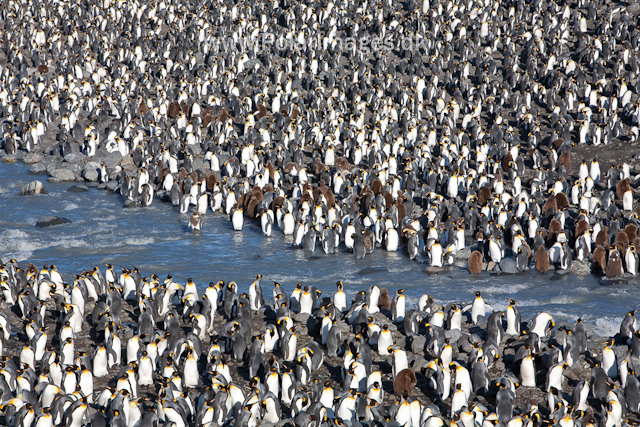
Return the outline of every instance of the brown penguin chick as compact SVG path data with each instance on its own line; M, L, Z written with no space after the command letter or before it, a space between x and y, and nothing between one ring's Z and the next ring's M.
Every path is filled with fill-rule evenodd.
M319 157L318 156L315 160L315 170L314 174L319 177L321 173L325 167L325 164L321 162Z
M475 234L474 236L474 240L477 242L482 242L487 239L484 229L480 228Z
M549 255L547 249L542 246L535 252L535 268L538 272L545 273L549 270L550 264Z
M554 141L553 142L553 148L556 150L558 150L562 145L565 141L563 138L559 138Z
M581 221L578 221L575 227L575 235L576 239L580 237L583 233L589 229L589 225L587 221L583 219L579 220Z
M228 120L229 116L229 114L225 109L221 109L217 118L217 120L223 123L224 123Z
M544 204L541 211L542 215L546 217L547 216L551 216L556 214L558 210L557 202L556 197L555 195L551 194L547 199Z
M562 210L568 208L570 205L569 200L566 195L562 192L556 194L556 202L558 210Z
M548 229L549 235L557 234L562 230L562 226L559 220L558 220L554 218L550 221Z
M504 157L502 160L502 167L505 172L509 172L510 168L511 168L511 164L513 161L513 156L508 152Z
M385 201L385 205L387 208L387 209L392 206L395 202L395 201L393 198L393 197L389 191L386 191L383 195L383 197Z
M32 277L37 278L39 274L39 270L34 264L30 263L28 263L26 270L25 268L25 273L27 276L28 278L31 274Z
M478 251L476 250L471 253L468 259L468 269L471 274L479 274L482 270L482 254Z
M330 208L334 207L335 203L335 196L332 191L330 187L324 186L321 190L327 202L327 207Z
M608 227L604 226L602 228L596 237L596 246L608 247L609 245Z
M409 395L411 395L414 387L417 383L417 380L415 374L412 369L407 368L399 372L394 380L393 385L394 393L398 396L402 396L405 392Z
M285 165L284 171L286 174L290 174L295 168L296 171L299 170L298 165L294 162L290 162Z
M206 112L205 112L203 116L202 121L203 128L207 128L215 119L213 115Z
M625 253L626 253L626 251L627 245L619 241L614 241L613 246L620 254Z
M477 197L478 205L480 206L484 206L486 202L490 199L492 194L491 189L487 186L482 186L478 191Z
M597 274L604 274L607 267L606 252L602 245L597 245L593 252L592 259L592 271Z
M625 231L622 231L617 234L615 241L617 243L619 243L623 245L623 250L619 253L625 253L627 245L628 247L630 242L630 241L629 237Z
M388 294L388 289L384 287L380 289L380 293L378 301L378 306L380 310L390 310L391 308L391 300Z
M295 120L300 114L300 113L299 109L294 107L292 110L291 117L291 118Z
M640 248L640 237L637 237L633 239L633 244L636 248Z
M624 195L627 191L631 190L631 187L629 183L629 178L619 181L616 185L616 194L618 199L622 200L624 196Z
M142 100L141 99L137 107L137 113L138 117L142 115L142 114L146 114L149 110L149 109L146 103Z
M49 72L49 68L44 64L40 64L37 69L41 74L45 74Z
M407 217L407 210L404 204L400 201L396 201L396 206L398 215L398 219L399 221L403 219L406 215Z
M382 194L383 189L383 185L380 179L379 178L375 178L377 179L374 179L371 185L371 190L373 191L374 195L377 195Z
M254 192L248 199L248 203L247 201L246 206L245 215L249 218L256 218L257 216L257 212L256 210L259 203L262 199L262 194L258 193L257 196Z
M267 168L269 175L270 179L273 180L275 175L275 169L271 162L270 161L264 166Z
M351 166L348 160L344 157L340 156L336 156L335 160L335 164L336 170L341 171L346 171L350 170Z
M521 246L526 250L527 254L528 264L530 263L532 255L532 250L528 243L526 241L522 241Z
M570 152L564 152L558 156L557 167L561 165L563 165L567 174L571 174L571 156Z
M624 230L625 232L628 236L630 242L632 242L637 236L637 227L635 224L631 223L629 225L628 223Z
M365 251L368 254L373 252L375 245L375 236L372 230L371 229L367 229L363 231L363 236Z
M215 172L213 172L209 174L210 175L206 178L206 182L207 190L213 190L217 182L217 178Z
M558 234L562 231L562 227L560 221L559 221L555 218L550 221L548 229L548 235L546 241L547 246L550 247L556 242Z
M169 105L168 114L171 119L176 119L179 114L180 114L181 110L180 104L176 101L174 101Z
M182 181L183 180L189 176L189 174L188 173L184 167L181 167L178 171L178 180Z
M611 278L620 277L622 274L622 262L618 250L614 249L610 251L609 258L605 271L606 277Z
M262 104L257 104L257 113L254 118L255 118L256 122L267 115L267 111L266 107Z
M285 201L284 197L280 196L275 196L272 203L272 208L274 211L283 206Z

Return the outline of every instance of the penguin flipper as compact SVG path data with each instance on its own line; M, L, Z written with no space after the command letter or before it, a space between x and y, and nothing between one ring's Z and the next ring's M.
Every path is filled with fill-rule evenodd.
M472 306L472 304L470 304L466 306L462 309L462 312L466 312L470 310L471 310Z
M485 314L488 311L492 313L496 311L493 307L485 302Z

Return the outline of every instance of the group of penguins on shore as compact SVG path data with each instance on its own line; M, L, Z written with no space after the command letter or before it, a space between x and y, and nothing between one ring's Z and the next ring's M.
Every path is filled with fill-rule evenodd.
M411 260L423 256L436 268L452 263L460 250L471 247L470 270L475 272L492 262L504 271L517 272L529 268L570 270L571 260L591 262L594 272L612 277L638 274L636 178L626 163L602 170L595 158L582 161L576 174L573 147L632 144L638 140L640 77L638 15L631 5L601 0L477 1L430 0L333 2L196 0L177 3L168 0L3 2L0 11L5 30L0 36L5 61L0 67L0 146L9 154L40 151L61 158L79 152L98 161L118 151L126 159L117 166L94 162L101 183L112 180L126 200L148 206L156 198L169 200L184 213L193 212L187 227L199 231L205 211L226 212L236 230L242 230L245 219L258 219L263 233L269 237L279 229L299 247L331 253L350 250L360 259L380 245L389 251L406 250ZM363 49L343 43L349 37L359 41L380 37L390 49ZM255 43L269 34L275 43Z
M620 427L634 424L629 419L640 411L640 383L633 368L640 355L640 336L633 310L626 315L615 338L608 339L599 355L594 352L599 343L589 340L582 321L557 328L550 313L540 312L529 322L523 322L516 301L510 300L505 312L494 311L477 291L475 300L466 307L454 302L441 307L426 293L412 310L401 288L391 297L386 289L374 285L355 293L350 304L341 281L332 297L311 286L296 285L289 294L275 281L271 292L263 293L260 274L243 294L235 282L210 284L201 296L191 278L182 286L169 275L163 280L124 268L119 276L110 264L104 273L97 267L83 272L67 284L55 266L21 268L14 259L0 266L3 308L0 314L0 410L8 427L44 427L61 426L166 427L230 425L250 427L288 422L292 426L513 427ZM95 383L106 377L107 386L94 388ZM566 374L574 369L583 377Z

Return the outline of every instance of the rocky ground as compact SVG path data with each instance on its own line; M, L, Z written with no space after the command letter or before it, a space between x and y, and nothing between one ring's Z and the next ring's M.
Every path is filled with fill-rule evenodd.
M421 368L434 358L423 350L428 338L423 335L405 336L402 324L395 325L391 322L389 311L374 314L375 322L380 325L389 324L394 338L394 344L406 349L411 368L416 372L417 384L413 393L423 404L435 403L448 419L450 398L443 402L439 401L434 390L430 388L427 380L421 372ZM541 349L543 355L537 359L537 388L518 387L517 391L516 407L519 412L527 411L528 405L538 403L542 416L548 415L547 394L543 389L546 375L546 354L551 346L562 347L565 332L559 330L564 326L570 328L574 325L556 325ZM589 379L593 360L599 361L605 338L591 334L588 350L574 366L565 370L563 391L569 401L574 386L582 379ZM486 337L486 322L482 318L476 326L464 322L462 331L447 331L446 335L453 348L453 360L466 362L474 344L482 343ZM313 381L329 381L338 394L342 388L342 357L329 357L325 354L324 365L312 374L310 383L303 388L310 392ZM24 333L24 325L15 306L9 307L3 304L2 310L8 314L14 331L13 339L5 342L4 356L17 361L21 350L27 339ZM524 342L523 337L505 337L500 346L503 357L490 368L491 380L497 380L509 369L516 351ZM374 348L373 370L380 370L383 374L383 387L385 391L384 407L388 408L395 400L391 368L393 362L391 356L379 356ZM119 332L123 347L123 360L126 360L126 342L135 333L137 310L125 302L122 314L122 326ZM314 338L308 332L316 319L304 314L296 314L293 319L297 325L298 349ZM82 333L76 335L75 349L92 355L96 347L95 331L89 329L88 322L85 322ZM230 358L229 364L234 382L249 391L249 372L245 365ZM107 377L94 379L95 396L107 387L114 387L124 368L129 366L114 366ZM139 387L139 395L143 404L153 406L158 398L160 386L157 380L155 386ZM253 315L252 336L265 332L267 322L273 323L274 319L266 319L264 308ZM496 390L492 389L484 396L474 396L475 400L492 409ZM341 319L338 323L342 331L343 341L353 337L352 327ZM56 345L56 324L47 324L46 331L49 337L49 345ZM206 385L201 382L198 389L189 390L190 396L196 400ZM224 315L217 313L215 319L216 331L226 322ZM627 350L625 345L615 347L615 351L621 361ZM288 409L283 404L283 420L279 425L285 425L293 422L284 418L288 416ZM202 363L211 340L206 338L203 343ZM46 308L54 317L57 309L51 300ZM191 326L183 320L183 333L191 332ZM84 313L91 313L94 303L90 301ZM92 407L88 413L89 418L96 409ZM273 353L278 359L281 353L277 350ZM4 426L9 420L0 418ZM163 327L160 321L158 328Z

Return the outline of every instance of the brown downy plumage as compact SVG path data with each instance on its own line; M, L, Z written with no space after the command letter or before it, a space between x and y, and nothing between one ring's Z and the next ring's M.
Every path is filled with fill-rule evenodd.
M482 270L482 254L478 251L473 251L470 255L468 259L468 269L471 274L477 274L481 272Z
M545 248L541 246L535 253L535 268L538 272L545 273L549 270L550 264L549 256L548 252Z
M393 385L394 393L398 396L402 396L405 392L409 395L411 395L414 387L417 383L417 380L415 374L412 369L407 368L399 372L394 380Z

